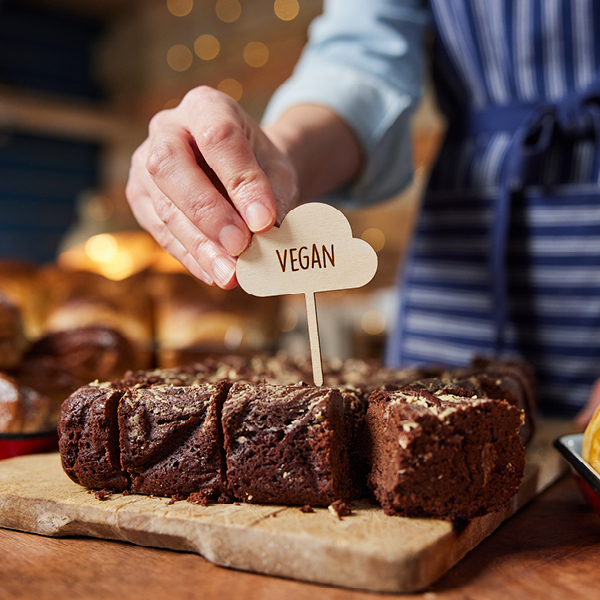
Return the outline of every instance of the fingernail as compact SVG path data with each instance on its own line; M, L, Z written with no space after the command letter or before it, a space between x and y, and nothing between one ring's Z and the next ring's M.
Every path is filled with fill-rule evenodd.
M199 266L199 270L203 277L201 277L202 281L208 285L213 285L214 282L212 278L205 270L200 267Z
M235 267L234 263L230 259L223 257L218 257L213 263L213 274L216 281L221 285L226 285L232 278L235 272Z
M274 221L274 215L265 205L260 202L254 202L248 206L245 212L245 219L250 229L255 232L260 231L268 227Z
M237 256L243 252L248 244L248 240L245 234L235 225L231 224L222 228L219 234L219 241L227 252L233 256Z

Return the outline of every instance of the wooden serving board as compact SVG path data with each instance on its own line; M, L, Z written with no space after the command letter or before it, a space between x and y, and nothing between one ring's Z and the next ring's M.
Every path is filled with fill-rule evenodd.
M181 501L170 504L163 498L116 494L102 501L70 480L61 470L59 454L32 455L0 461L0 527L51 536L86 536L125 541L136 544L197 553L216 564L254 572L343 587L375 591L406 592L422 589L433 583L510 516L563 473L566 464L551 446L551 441L568 430L566 422L543 422L529 450L525 477L519 492L506 511L485 516L460 525L435 520L386 517L380 508L363 501L355 505L352 515L339 519L325 508L306 514L294 507L240 504L200 506Z

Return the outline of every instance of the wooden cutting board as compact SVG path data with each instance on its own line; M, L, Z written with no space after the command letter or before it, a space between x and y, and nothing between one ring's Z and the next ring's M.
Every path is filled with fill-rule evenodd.
M0 461L0 527L51 536L87 536L125 541L136 544L197 553L216 564L254 572L337 586L375 591L406 592L422 589L433 583L510 516L564 472L565 464L551 445L552 439L568 431L568 423L555 421L541 423L539 431L529 449L525 478L519 492L506 511L487 515L459 525L437 520L386 517L380 508L363 501L355 505L352 515L339 519L326 509L316 509L314 513L303 514L297 507L254 505L211 505L204 507L181 501L170 504L163 498L116 494L102 501L70 480L62 471L58 454L33 455Z

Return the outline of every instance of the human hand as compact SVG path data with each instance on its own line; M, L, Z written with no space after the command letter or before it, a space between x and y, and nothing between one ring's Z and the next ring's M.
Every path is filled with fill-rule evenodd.
M265 231L281 220L298 199L298 184L296 171L288 158L278 150L255 122L229 96L205 86L189 91L177 108L160 112L151 120L148 137L133 154L126 194L135 217L163 248L180 261L193 275L207 283L229 289L236 286L235 260L249 245L252 233Z
M596 410L600 405L600 379L597 379L592 388L588 401L582 410L576 415L574 423L577 430L582 431L584 430L592 418Z

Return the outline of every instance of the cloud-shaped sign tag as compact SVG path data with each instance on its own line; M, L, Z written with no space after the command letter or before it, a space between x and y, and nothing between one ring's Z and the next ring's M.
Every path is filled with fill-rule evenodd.
M328 205L319 203L308 203L295 208L285 218L280 227L254 236L251 247L238 258L236 271L238 282L245 291L255 296L268 296L290 294L304 294L361 287L372 279L377 269L377 255L371 246L361 239L353 238L350 224L342 212Z

